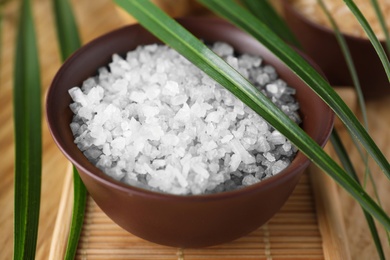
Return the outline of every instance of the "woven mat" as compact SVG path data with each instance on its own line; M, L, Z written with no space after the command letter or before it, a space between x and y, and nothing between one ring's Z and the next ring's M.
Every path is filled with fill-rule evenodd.
M348 253L342 242L342 234L332 232L341 222L334 209L329 208L324 198L330 198L327 196L317 196L325 191L332 192L333 183L320 178L327 178L319 173L314 181L309 176L309 172L305 172L300 182L287 202L283 207L269 222L250 234L232 242L217 246L200 249L182 249L163 246L148 242L125 231L107 217L89 196L83 229L79 243L76 259L183 259L187 260L196 259L274 259L348 259ZM63 259L72 201L72 174L68 172L68 177L65 183L62 204L57 220L56 230L53 238L50 259ZM312 189L316 182L320 184L318 189ZM331 231L325 229L331 225ZM332 207L337 206L331 202Z

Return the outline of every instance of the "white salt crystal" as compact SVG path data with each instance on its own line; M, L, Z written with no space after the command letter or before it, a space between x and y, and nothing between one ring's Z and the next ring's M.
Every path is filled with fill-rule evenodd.
M90 128L90 134L94 139L93 144L96 146L100 146L106 143L107 141L107 136L102 126L100 125L92 125Z
M229 134L227 135L226 135L221 139L221 143L227 143L231 140L233 139L233 135Z
M223 116L223 112L219 111L212 111L214 112L210 112L205 119L206 122L210 122L219 123L221 120Z
M198 158L192 158L191 161L191 169L195 172L201 177L205 179L207 179L209 176L210 175L206 168L204 164L198 162L200 161L196 159Z
M234 112L239 115L244 115L244 106L242 102L239 102L235 101L234 106Z
M280 145L285 143L286 141L286 139L279 131L275 130L270 134L272 135L268 136L267 140L275 145Z
M241 57L240 61L239 59L239 64L241 68L245 68L247 69L253 67L258 67L261 65L262 61L262 60L260 57L254 56L247 54L243 54Z
M243 178L242 183L244 186L248 186L256 183L260 181L260 180L255 177L252 175L247 175Z
M265 154L264 152L264 157L270 162L274 162L276 160L274 155L272 153L268 152L266 152Z
M276 76L276 72L275 68L269 65L265 65L263 69L264 71L265 72L270 75L271 78L276 78L277 74Z
M96 165L97 167L101 169L105 169L111 167L112 163L111 157L104 155L102 155L98 158L100 158Z
M82 85L81 90L86 94L88 94L91 89L97 86L96 82L94 78L90 78L86 80L85 80Z
M230 171L232 172L236 171L238 167L241 162L241 157L239 153L235 153L231 156L230 163Z
M289 163L282 160L279 160L275 162L272 167L271 171L273 175L274 175L280 172L286 168L289 164Z
M182 172L183 176L186 176L187 177L191 168L191 157L193 157L189 154L186 154L180 161L180 163L182 167Z
M74 135L76 135L77 134L79 129L80 129L80 125L76 122L72 122L70 125L71 130L73 134Z
M217 174L219 170L220 169L219 164L214 162L215 163L210 163L209 168L209 169L212 173Z
M69 93L73 101L79 103L83 106L87 106L88 104L87 100L85 96L79 87L74 87L70 89L69 89L68 93Z
M125 146L126 142L125 143L125 138L123 137L119 137L115 138L115 139L111 141L111 147L114 149L123 150Z
M218 55L220 56L224 56L233 55L234 49L229 45L225 43L219 42L217 43L215 43L213 47L213 51Z
M181 109L177 112L174 118L174 120L179 121L185 122L189 120L190 120L190 114L191 111L189 107L185 102Z
M124 78L129 82L128 87L130 89L134 88L141 80L141 76L138 70L136 69L132 69L132 70L127 72L124 74Z
M99 104L99 103L102 99L104 95L104 90L101 86L98 86L91 88L89 92L86 96L87 101L89 105Z
M180 147L176 147L174 150L173 155L175 155L175 156L180 158L184 156L186 154L186 150L185 147L184 147L178 146Z
M210 151L217 148L218 146L216 142L212 140L208 142L203 145L204 150L206 151Z
M143 105L142 107L141 105L141 111L142 111L141 113L146 117L153 117L157 115L160 111L160 109L158 107L154 106L147 105Z
M108 168L110 169L106 170L106 174L110 176L115 179L120 180L125 176L125 172L118 168Z
M132 101L139 103L143 103L147 97L145 93L142 91L132 91L129 96L129 99Z
M266 90L274 96L278 98L280 97L282 93L280 92L279 87L275 84L267 84L266 86Z
M177 82L173 81L167 81L163 89L163 94L173 96L177 95L179 92L179 86Z
M206 127L205 130L206 130L206 134L210 136L212 135L212 132L213 134L216 128L214 123L209 122Z
M153 160L152 164L155 168L159 169L157 168L161 168L165 166L166 165L166 161L161 159L155 159L156 160Z
M207 110L211 109L213 107L206 103L199 104L198 101L191 106L191 113L195 115L197 117L201 117L199 118L205 117Z
M160 90L158 85L154 84L152 86L145 88L144 87L145 91L145 92L147 99L152 100L156 99L159 95L161 92L161 90Z
M75 115L76 118L78 116L78 112L81 106L81 105L77 103L73 103L69 105L69 107L71 110Z
M245 150L245 149L242 145L237 139L233 139L230 143L231 146L234 152L240 154L240 156L243 162L247 164L255 163L256 160L255 159L253 155L249 154L249 152Z
M148 173L147 168L146 166L145 168L145 163L141 163L137 162L134 167L134 171L138 173L139 174L143 175L147 173ZM149 173L151 173L150 171Z
M124 132L130 129L130 125L129 121L124 121L120 123L120 126L123 132Z
M109 64L110 71L105 67L99 69L99 75L84 82L81 90L77 88L70 89L69 93L74 102L69 106L75 114L71 129L75 137L75 143L97 167L115 179L144 188L175 194L201 194L207 192L217 192L253 184L278 172L286 167L296 149L279 133L233 95L169 47L154 44L140 47L128 53L125 59L117 55L113 55L113 62ZM299 122L298 105L290 95L296 91L288 87L285 82L277 78L275 69L267 65L262 67L262 58L250 55L233 56L234 49L226 43L216 43L213 47L214 51L219 54L241 73L263 87L282 110L295 121Z
M140 134L144 139L153 140L160 140L160 138L164 135L164 131L162 129L160 125L146 124L144 124L141 128Z
M161 139L161 143L167 145L176 146L179 142L180 141L179 137L173 134L165 134Z
M139 131L140 127L141 129L141 125L133 116L130 120L129 125L133 132L135 132Z
M265 136L260 135L258 138L257 146L256 147L257 151L262 152L268 152L271 148L271 147Z
M89 107L81 107L78 111L78 115L88 121L91 120L93 115L92 114L93 112L91 108Z
M151 62L152 61L151 56L148 52L140 52L140 54L139 58L140 62L145 63L143 64L147 63L146 64Z
M286 152L290 151L291 149L291 143L289 142L285 142L282 146L283 150Z
M158 83L160 85L164 85L167 80L167 74L163 73L156 73L152 75L151 75L149 79L150 81L150 83Z
M113 83L111 89L110 87L110 91L115 92L119 92L118 95L126 95L127 93L127 91L128 81L123 79L118 79Z
M176 95L171 98L171 104L174 106L182 105L188 100L188 96L186 95Z
M88 159L93 161L97 159L102 153L98 148L94 147L90 149L89 149L84 152L84 154Z
M148 44L150 45L145 45L144 48L145 51L150 52L156 52L158 48L158 44Z
M264 73L263 74L259 74L256 78L256 82L260 84L262 86L263 86L270 82L271 80L270 76L268 74Z
M105 143L103 144L103 148L102 150L104 154L108 156L111 155L111 151L109 143Z
M166 170L167 172L171 172L176 178L178 182L182 187L186 187L188 186L188 182L187 180L182 174L179 169L176 168L170 165L167 165Z

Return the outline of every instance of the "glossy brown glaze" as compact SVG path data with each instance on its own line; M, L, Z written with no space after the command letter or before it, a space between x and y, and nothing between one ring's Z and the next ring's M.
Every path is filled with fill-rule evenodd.
M294 8L290 0L283 0L283 10L287 23L301 44L305 52L321 69L331 84L335 86L352 86L354 85L340 47L333 31L327 27L314 23ZM343 34L351 54L365 98L369 99L382 97L390 94L390 84L378 55L369 40L345 34ZM385 43L381 42L384 49L385 49Z
M139 45L157 42L155 38L138 25L132 25L112 32L91 42L79 50L63 64L54 79L47 95L46 112L49 127L56 143L64 154L76 167L91 196L106 214L116 223L133 234L150 241L161 244L178 247L205 247L230 241L245 235L267 222L283 205L290 195L300 178L302 172L310 162L303 154L299 153L290 166L278 175L246 188L234 191L210 195L180 196L159 193L125 185L108 177L88 161L76 146L69 125L73 114L68 107L71 101L67 92L69 88L80 84L87 78L96 74L98 68L108 64L113 53L123 54ZM259 43L245 33L218 19L212 18L187 18L179 21L198 37L210 42L221 41L229 43L239 52L251 53L261 55L267 63L276 67L280 77L297 89L296 97L301 104L302 128L321 145L325 144L333 126L333 115L329 108L299 79L277 59Z

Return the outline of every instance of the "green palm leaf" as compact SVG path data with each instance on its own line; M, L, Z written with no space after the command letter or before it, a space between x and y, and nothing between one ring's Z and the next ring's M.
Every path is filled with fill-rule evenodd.
M57 35L60 46L61 57L63 61L69 57L74 51L81 47L81 42L78 31L77 26L71 7L70 3L66 0L53 0L53 7L54 11L57 30Z
M282 133L289 139L304 153L310 158L322 169L338 182L344 188L369 212L384 225L386 229L390 229L390 218L347 173L324 152L321 147L317 144L298 126L293 122L270 101L237 72L211 51L204 44L150 2L150 1L138 0L116 0L117 3L134 17L146 28L163 41L179 52L222 85L229 90ZM302 66L311 71L315 69L305 64ZM284 45L279 48L285 48Z
M364 125L368 132L368 120L364 97L361 88L360 82L353 62L352 57L346 42L333 18L323 1L324 0L317 0L326 16L331 24L337 40L344 56L346 62L353 81L358 98L360 109L362 113ZM346 151L335 129L330 139L341 163L348 174L360 183L357 175ZM385 259L383 250L376 226L371 215L364 211L364 214L380 259ZM365 176L369 175L372 182L378 203L381 207L380 199L377 193L377 189L368 164L368 154L361 151L358 141L354 138L352 139L364 162L365 168Z
M21 4L16 50L14 77L13 99L14 109L15 166L15 176L14 185L15 189L14 198L14 259L34 259L36 248L40 203L41 177L41 166L42 162L41 153L42 149L41 134L41 100L39 62L38 59L35 34L30 3L28 0L24 0Z
M233 0L226 0L222 2L217 0L198 0L203 4L220 15L228 19L228 20L249 33L257 39L284 62L288 66L322 98L333 110L336 114L344 123L350 132L361 142L368 152L374 159L390 180L390 165L383 154L356 117L335 91L324 78L298 54L266 26L255 17L239 5Z
M82 45L77 28L77 26L70 4L68 0L53 0L53 4L57 29L58 40L60 45L61 56L63 61ZM87 191L79 176L79 175L75 167L73 167L74 200L73 204L71 226L65 255L65 259L74 259L77 249L78 243L82 229L87 197Z
M257 1L259 0L240 0L249 11L255 16L259 19L271 29L278 35L286 41L296 47L301 47L298 41L295 36L284 21L278 14L270 4L269 1L265 0Z
M368 22L354 2L355 1L349 0L344 0L344 1L354 15L355 16L367 35L376 51L381 61L384 68L389 81L390 81L390 64L386 54L380 42L373 31Z
M74 195L74 200L73 204L71 225L65 255L65 260L73 260L75 257L78 245L79 240L81 233L84 220L86 203L87 199L87 192L85 187L75 167L73 167L73 173Z
M381 9L377 0L371 0L372 5L375 11L377 17L379 21L383 32L385 37L387 52L390 53L390 33L388 29L387 28L386 21L384 17Z
M336 130L333 130L331 135L330 140L344 168L348 174L358 182L359 182L359 179L354 168L352 163L349 158L348 154ZM370 214L366 210L362 209L365 217L373 239L375 245L377 250L378 255L381 260L385 259L384 253L374 220Z

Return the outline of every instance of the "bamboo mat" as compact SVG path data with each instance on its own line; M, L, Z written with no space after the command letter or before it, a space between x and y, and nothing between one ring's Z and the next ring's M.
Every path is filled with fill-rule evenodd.
M88 199L85 219L81 236L78 247L76 259L179 259L184 260L203 259L265 259L269 260L286 259L349 259L349 253L345 241L345 235L340 215L334 214L340 211L337 204L333 204L334 183L329 181L320 172L312 181L307 170L292 195L283 207L269 222L250 234L246 236L229 243L202 249L182 249L163 246L148 242L125 231L107 217L90 197ZM63 194L54 232L51 250L50 259L63 259L70 219L72 200L72 174L69 168L64 186ZM318 186L313 194L313 184ZM327 203L325 198L331 199L332 203ZM319 211L322 217L317 216ZM312 172L317 169L311 168Z

